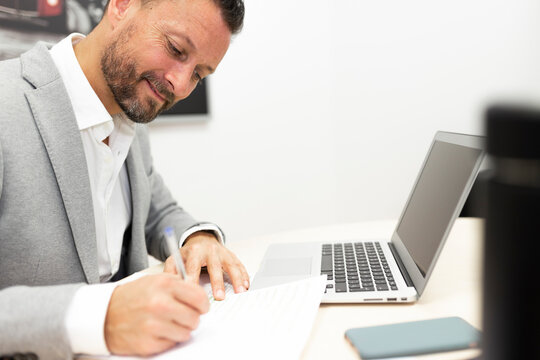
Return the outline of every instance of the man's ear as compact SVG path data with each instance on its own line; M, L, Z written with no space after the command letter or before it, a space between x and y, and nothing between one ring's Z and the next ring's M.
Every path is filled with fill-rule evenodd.
M106 12L109 21L114 28L120 22L128 16L129 10L135 6L140 5L140 0L110 0Z

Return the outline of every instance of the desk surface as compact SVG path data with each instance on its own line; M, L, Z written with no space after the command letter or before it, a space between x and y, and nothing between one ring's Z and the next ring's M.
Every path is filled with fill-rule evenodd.
M448 238L432 275L419 301L413 304L322 304L317 315L313 329L302 355L301 359L359 359L357 354L344 338L345 331L350 328L451 316L459 316L481 330L481 305L482 253L483 223L480 219L458 218ZM328 226L303 230L286 232L253 238L248 241L232 241L228 246L242 261L251 275L255 274L269 244L279 242L320 241L390 238L395 226L395 221L375 221L369 222ZM433 356L422 356L417 359L455 359L457 354L441 354ZM461 354L466 359L479 351L469 351Z
M322 304L319 311L311 334L302 355L302 359L358 359L358 355L344 338L344 331L352 327L359 327L450 316L460 316L477 328L481 328L481 312L482 246L483 222L478 219L460 218L456 222L447 240L437 264L419 301L413 304ZM353 224L336 225L282 233L250 239L249 241L231 242L229 248L234 251L245 265L249 273L254 275L268 245L275 242L321 241L390 238L395 226L395 221L378 221ZM428 358L442 359L447 357L442 355Z

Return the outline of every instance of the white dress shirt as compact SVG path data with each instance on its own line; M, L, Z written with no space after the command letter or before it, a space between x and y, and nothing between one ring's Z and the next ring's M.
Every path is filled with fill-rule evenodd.
M118 283L105 283L115 275L119 268L124 233L131 221L131 204L130 187L125 162L129 149L135 135L135 125L122 113L112 116L107 111L92 88L80 66L74 52L73 46L85 36L81 34L74 33L62 40L49 51L66 87L80 132L88 168L93 204L100 280L103 284L83 286L76 292L68 309L65 322L73 353L101 355L109 354L104 337L104 323L110 297ZM200 231L212 231L220 242L224 243L224 236L219 227L211 223L200 223L186 230L180 238L180 247L191 234ZM108 137L108 145L102 141Z
M106 282L118 271L121 254L123 235L130 222L131 216L131 207L130 188L125 165L125 160L135 133L135 124L128 119L123 113L111 117L91 87L80 67L73 51L73 46L82 39L82 35L72 34L56 45L51 50L51 54L64 82L71 101L80 133L87 163L93 203L98 256L98 267L101 282ZM108 145L103 142L108 137Z
M105 108L87 80L76 58L73 46L85 36L80 34L71 34L53 47L50 52L64 83L72 105L81 137L87 163L93 203L98 259L98 269L101 282L106 282L118 271L124 233L131 220L131 205L130 188L125 165L125 160L135 133L135 124L128 120L123 113L112 117ZM105 284L101 286L83 287L76 293L68 311L66 324L74 353L108 354L103 333L104 320L109 300L116 284ZM108 145L102 141L108 138Z

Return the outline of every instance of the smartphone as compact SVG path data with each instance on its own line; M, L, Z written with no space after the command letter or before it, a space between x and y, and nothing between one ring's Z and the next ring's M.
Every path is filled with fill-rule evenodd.
M482 333L460 317L446 317L441 318L376 326L355 328L349 329L345 332L345 337L359 353L362 359L376 359L454 351L479 347Z

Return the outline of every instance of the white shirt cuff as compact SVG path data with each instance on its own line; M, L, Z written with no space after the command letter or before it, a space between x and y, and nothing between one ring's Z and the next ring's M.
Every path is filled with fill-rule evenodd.
M182 235L179 240L179 247L183 246L188 237L197 232L202 231L209 231L214 233L220 243L224 245L225 243L225 236L221 229L216 225L212 223L204 222L206 223L199 223L187 229Z
M86 285L78 289L71 302L66 315L65 323L72 350L74 354L109 355L110 353L105 342L104 331L104 324L109 302L113 292L118 283L104 283L106 284Z

